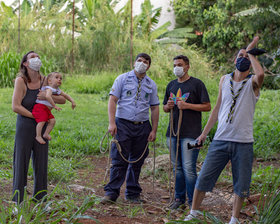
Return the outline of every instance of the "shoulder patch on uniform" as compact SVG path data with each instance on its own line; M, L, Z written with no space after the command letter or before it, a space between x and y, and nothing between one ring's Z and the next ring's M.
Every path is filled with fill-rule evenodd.
M149 93L146 93L145 96L146 99L148 99L149 95Z

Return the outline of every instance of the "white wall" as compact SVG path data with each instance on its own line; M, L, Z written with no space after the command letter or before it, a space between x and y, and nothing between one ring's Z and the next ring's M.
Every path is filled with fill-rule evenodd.
M169 28L170 30L174 28L175 26L175 15L173 9L170 4L170 2L173 0L150 0L152 5L154 6L153 8L163 7L162 8L161 15L157 27L158 27L169 21L171 22L171 24ZM134 15L140 14L141 8L141 4L145 1L143 0L133 0L133 15ZM115 9L117 11L123 7L129 0L120 0Z

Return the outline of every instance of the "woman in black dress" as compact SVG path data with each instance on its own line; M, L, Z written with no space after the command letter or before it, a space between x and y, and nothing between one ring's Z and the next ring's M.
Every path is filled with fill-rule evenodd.
M14 150L13 169L13 201L19 204L23 201L24 189L27 185L27 176L30 157L32 157L34 176L34 186L33 197L35 201L43 198L47 193L47 178L48 156L48 141L46 140L46 144L41 144L35 139L36 135L36 123L31 112L36 101L39 90L43 84L45 79L39 72L41 65L40 56L36 53L32 51L23 56L20 67L20 75L16 78L12 101L12 108L14 112L18 114L17 118ZM65 103L65 98L61 96L53 96L55 102L61 104ZM44 94L40 94L40 97L44 98Z

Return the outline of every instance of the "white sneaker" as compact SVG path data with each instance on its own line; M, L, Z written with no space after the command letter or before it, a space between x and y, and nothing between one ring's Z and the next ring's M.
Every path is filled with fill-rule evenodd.
M192 220L196 218L194 215L190 214L186 216L184 220L184 221L188 221Z
M229 223L230 224L235 224L239 223L238 219L235 217L231 217L231 219Z

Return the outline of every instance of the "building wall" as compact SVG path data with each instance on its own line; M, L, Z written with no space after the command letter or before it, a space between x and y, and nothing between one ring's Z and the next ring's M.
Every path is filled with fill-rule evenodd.
M171 22L171 24L169 28L169 30L174 29L175 25L175 15L172 7L170 3L173 0L150 0L152 5L154 6L154 8L162 7L161 15L157 27L158 27L169 21ZM143 0L133 0L133 15L135 15L140 14L141 10L141 4L145 1ZM120 0L115 9L117 11L121 9L129 0Z

